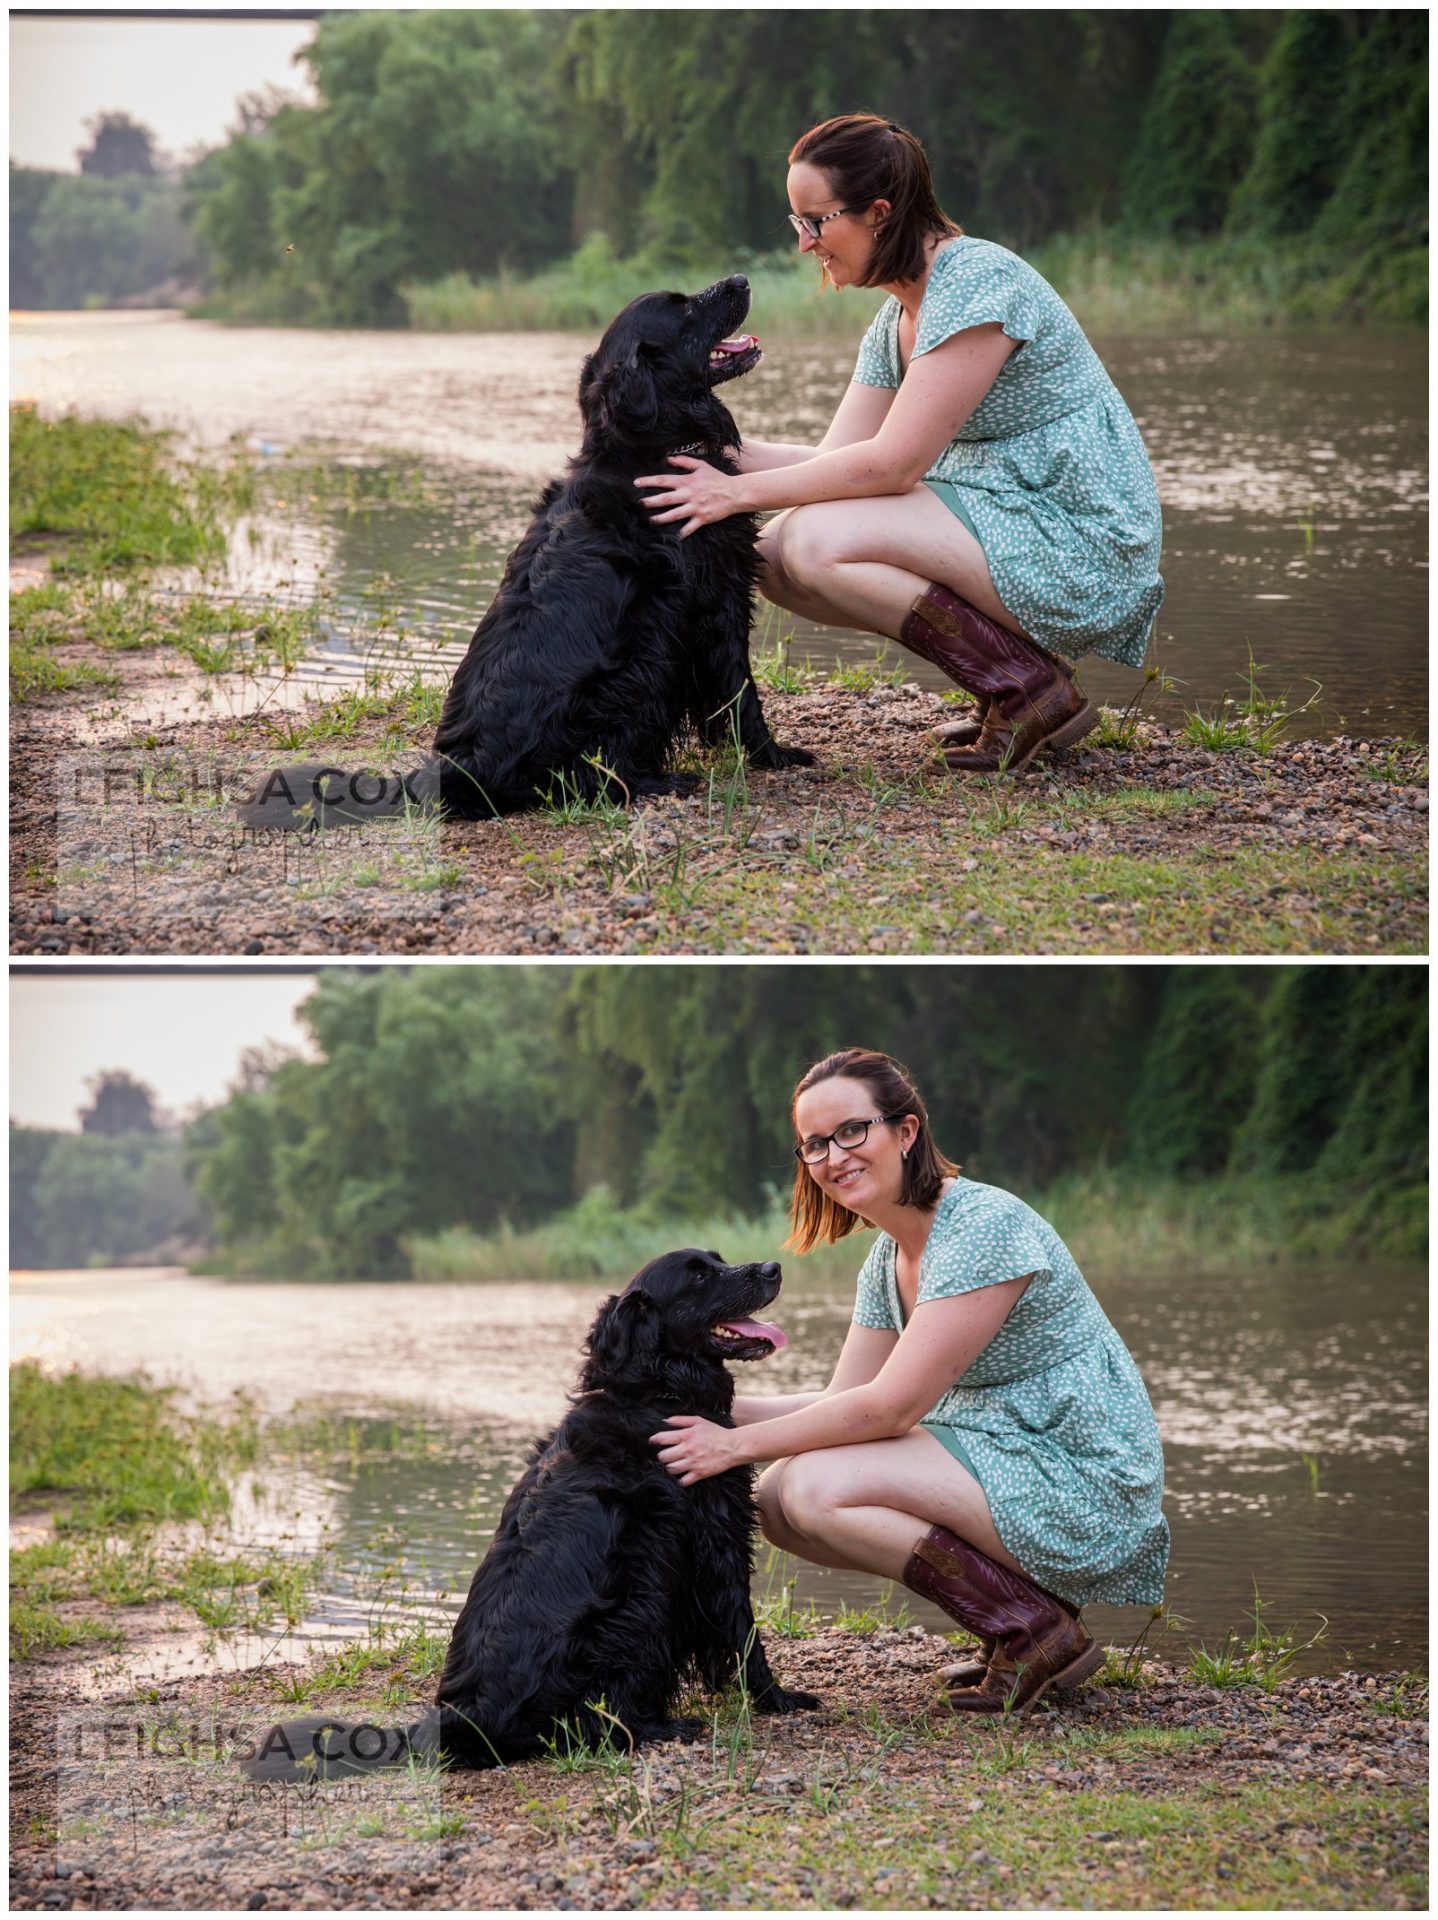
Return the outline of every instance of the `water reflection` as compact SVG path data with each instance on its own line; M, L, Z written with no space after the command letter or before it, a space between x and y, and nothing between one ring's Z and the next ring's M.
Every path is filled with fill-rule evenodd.
M1145 1373L1166 1445L1168 1510L1175 1537L1168 1604L1189 1623L1172 1647L1244 1627L1257 1584L1269 1624L1311 1630L1327 1615L1327 1640L1304 1658L1307 1667L1422 1665L1426 1658L1426 1282L1421 1270L1359 1267L1190 1277L1104 1276L1099 1295ZM377 1419L398 1408L444 1432L440 1454L384 1456L285 1477L235 1515L236 1534L272 1540L277 1526L328 1527L335 1564L310 1623L321 1635L352 1633L374 1613L373 1585L427 1607L456 1610L533 1436L559 1417L601 1289L577 1283L418 1286L395 1282L237 1285L164 1271L12 1276L12 1357L119 1372L140 1366L198 1399L221 1401L243 1386L276 1413L304 1402ZM791 1345L741 1376L743 1391L785 1393L823 1386L849 1321L848 1295L805 1283L801 1274L786 1285L782 1317ZM797 1603L873 1605L881 1585L866 1576L798 1566L762 1551L757 1586L775 1591L794 1573ZM1114 1640L1130 1640L1144 1622L1142 1609L1092 1609L1093 1629ZM915 1617L941 1628L942 1616L902 1594Z
M287 457L312 449L331 462L419 456L432 496L425 504L395 504L381 485L366 506L291 502L254 528L260 545L237 556L231 588L276 585L307 598L323 583L335 592L320 654L275 700L318 682L354 680L375 662L414 661L436 678L451 670L498 581L503 558L525 524L536 485L559 468L577 440L576 375L589 340L576 336L373 334L232 328L140 315L18 315L12 322L12 392L55 409L142 413L208 446L236 435ZM1267 694L1287 694L1295 707L1323 688L1294 731L1378 736L1426 728L1426 344L1422 334L1356 331L1217 338L1107 339L1095 343L1144 429L1165 506L1167 598L1157 626L1155 656L1182 684L1167 713L1243 692L1252 654ZM852 369L852 350L780 343L733 399L742 428L755 437L813 443L825 428ZM823 663L873 657L873 639L794 623L793 654ZM1124 702L1136 687L1133 673L1091 662L1085 681L1101 699ZM391 595L403 642L373 619L375 587ZM923 685L947 686L934 668L895 653ZM232 699L251 706L254 689L238 689Z

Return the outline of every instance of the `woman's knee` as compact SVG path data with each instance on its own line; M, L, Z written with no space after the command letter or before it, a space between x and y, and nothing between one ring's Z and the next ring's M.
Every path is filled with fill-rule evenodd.
M779 533L777 550L783 573L802 587L821 588L833 567L849 556L850 543L845 533L842 514L833 511L833 503L819 503L789 510L783 517L785 523Z
M787 1545L788 1528L783 1499L784 1472L792 1465L791 1459L785 1458L772 1463L759 1477L755 1485L754 1496L760 1530L771 1543L782 1547Z
M786 1468L777 1495L780 1502L779 1513L786 1528L806 1538L817 1540L824 1538L826 1517L835 1509L838 1475L834 1462L822 1451L796 1456L784 1463Z

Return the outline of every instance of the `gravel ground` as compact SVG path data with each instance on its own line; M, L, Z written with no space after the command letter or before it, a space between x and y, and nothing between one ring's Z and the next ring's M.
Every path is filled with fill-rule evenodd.
M920 1627L862 1635L832 1626L803 1639L768 1640L781 1680L819 1693L822 1711L754 1723L751 1745L731 1712L712 1739L643 1750L631 1763L573 1771L550 1762L406 1785L391 1775L357 1788L244 1789L230 1765L135 1755L134 1724L164 1714L153 1702L111 1699L107 1719L123 1729L108 1765L73 1769L56 1737L57 1716L82 1707L79 1656L52 1654L12 1669L12 1906L88 1909L410 1909L1232 1907L1425 1907L1426 1694L1390 1675L1290 1678L1272 1690L1198 1687L1161 1662L1146 1662L1139 1687L1091 1686L1020 1722L970 1724L949 1712L933 1676L952 1648ZM194 1743L211 1712L227 1727L253 1729L284 1713L280 1688L291 1670L271 1667L178 1684L166 1697ZM355 1717L354 1695L324 1701Z
M1149 722L1129 750L1090 746L1038 762L1020 779L971 781L946 775L926 741L928 727L954 710L913 683L855 695L833 689L764 697L777 736L814 750L819 767L737 778L720 760L693 757L700 793L576 818L545 812L498 821L389 823L311 837L242 834L227 799L267 767L320 754L340 765L388 765L380 721L343 742L283 753L254 718L189 721L143 729L82 692L36 698L12 713L12 951L16 953L418 954L1001 953L1413 953L1426 951L1427 756L1407 742L1282 741L1270 752L1208 752ZM139 700L161 667L154 653L109 655ZM137 768L156 784L130 798Z

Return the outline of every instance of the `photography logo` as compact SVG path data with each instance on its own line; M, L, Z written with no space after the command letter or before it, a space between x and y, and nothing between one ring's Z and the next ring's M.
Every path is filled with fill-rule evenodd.
M126 1874L142 1889L197 1881L206 1888L206 1907L245 1908L256 1891L274 1890L268 1904L285 1905L284 1882L308 1882L324 1872L360 1873L383 1858L386 1872L427 1866L456 1823L443 1807L444 1772L435 1762L410 1753L403 1728L390 1717L307 1722L304 1734L285 1735L272 1713L216 1709L180 1701L137 1701L65 1711L56 1720L56 1867L67 1876L93 1876L103 1883ZM299 1780L251 1779L243 1763L259 1753L276 1758L288 1736ZM310 1749L327 1757L323 1766L306 1764Z
M430 909L433 895L456 882L456 869L443 857L437 769L432 762L381 770L345 768L323 761L285 767L143 744L63 757L56 766L56 905L67 918L133 928L139 917L162 937L180 922L232 945L237 934L263 939L301 910L308 922L362 902L366 920L414 919Z

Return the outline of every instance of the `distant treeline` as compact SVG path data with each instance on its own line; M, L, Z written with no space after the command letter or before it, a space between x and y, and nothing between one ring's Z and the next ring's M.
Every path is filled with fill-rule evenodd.
M658 276L792 248L783 189L787 150L809 124L862 107L905 122L926 142L944 205L972 231L1020 248L1099 227L1123 236L1296 249L1340 273L1339 296L1352 313L1414 320L1426 313L1428 24L1425 11L945 10L923 12L738 10L457 11L328 14L306 54L319 104L248 103L236 134L185 174L185 206L214 282L237 313L335 325L406 323L406 290L541 271L596 235ZM12 248L33 248L49 305L58 215L29 179L12 174Z
M222 1266L300 1276L406 1274L411 1241L459 1229L478 1235L550 1221L602 1185L616 1206L667 1221L764 1214L792 1181L788 1091L812 1060L846 1043L895 1052L919 1077L941 1145L971 1174L1033 1195L1070 1176L1117 1169L1132 1183L1275 1185L1330 1225L1334 1249L1418 1255L1426 1231L1427 993L1425 969L1405 966L940 968L755 965L739 968L429 969L323 973L302 1012L320 1057L272 1063L187 1129L183 1158ZM93 1150L134 1143L13 1132L12 1233L28 1264L69 1264L122 1251L115 1234L155 1231L120 1194L118 1165ZM173 1180L172 1160L133 1161L136 1187Z

